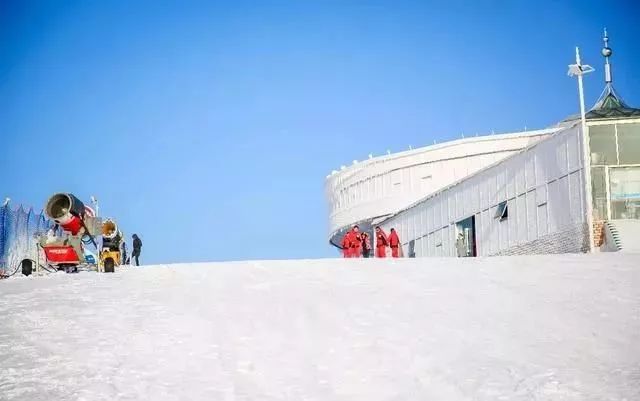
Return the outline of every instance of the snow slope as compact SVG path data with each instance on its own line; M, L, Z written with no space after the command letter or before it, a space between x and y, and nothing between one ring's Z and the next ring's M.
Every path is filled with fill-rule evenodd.
M473 259L332 260L252 262L145 267L109 274L86 273L10 279L0 282L0 400L10 400L416 400L640 400L640 254L609 254Z

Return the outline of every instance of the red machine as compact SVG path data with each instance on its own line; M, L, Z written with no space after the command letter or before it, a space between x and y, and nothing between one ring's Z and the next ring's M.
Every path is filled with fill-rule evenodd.
M62 268L66 269L71 268L76 272L78 265L88 263L85 258L83 245L84 239L88 238L97 247L94 239L87 223L94 215L92 210L84 205L79 199L72 194L68 193L59 193L53 195L48 201L45 208L46 213L64 232L67 238L58 238L53 235L41 244L45 254L48 264L58 269Z
M78 265L80 262L78 256L72 246L68 245L63 245L59 246L53 245L54 246L42 246L45 253L48 263L55 266L59 266L63 267L67 265Z

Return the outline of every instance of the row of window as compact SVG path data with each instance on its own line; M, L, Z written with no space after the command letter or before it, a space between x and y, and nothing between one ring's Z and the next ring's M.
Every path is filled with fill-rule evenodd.
M640 164L640 123L617 123L617 124L589 126L589 131L591 154L591 161L592 165L619 165Z
M627 166L623 167L613 166L598 166L592 168L592 183L594 218L598 220L621 219L640 219L640 165L638 166Z
M396 170L366 179L341 190L336 195L332 194L333 200L332 204L333 212L349 207L355 204L399 194L416 192L421 193L425 193L428 189L432 176L428 169L423 166L414 166Z
M332 212L347 208L365 202L403 194L411 194L416 196L416 200L431 193L436 187L451 183L472 173L506 156L508 151L485 154L475 155L453 163L446 161L439 161L431 163L418 164L394 170L362 180L342 189L337 193L330 192Z

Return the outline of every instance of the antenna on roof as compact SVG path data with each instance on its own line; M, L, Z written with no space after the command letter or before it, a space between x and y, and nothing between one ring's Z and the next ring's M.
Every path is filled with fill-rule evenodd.
M607 84L611 84L612 80L611 65L609 60L613 50L609 47L608 42L609 40L606 28L604 28L604 35L603 39L604 43L604 46L602 50L602 54L605 58L605 81Z

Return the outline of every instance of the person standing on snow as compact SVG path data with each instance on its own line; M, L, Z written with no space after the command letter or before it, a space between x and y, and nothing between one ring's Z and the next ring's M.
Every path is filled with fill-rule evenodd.
M376 233L376 252L375 256L378 258L386 258L386 251L388 244L388 239L386 235L382 229L378 225L375 229Z
M399 257L399 253L400 241L398 236L394 228L391 228L390 234L388 240L389 244L391 248L393 258L397 258Z
M133 248L132 257L134 257L136 266L139 266L139 257L141 253L142 242L138 236L137 237L137 233L132 235L133 241Z
M351 240L352 257L356 258L360 258L362 255L362 236L357 225L356 224L353 228Z
M343 237L342 243L343 257L346 258L350 258L351 256L351 243L350 245L352 232L350 229L349 231L347 231Z
M364 232L362 236L362 241L363 257L366 258L370 258L371 246L369 235L367 232Z

